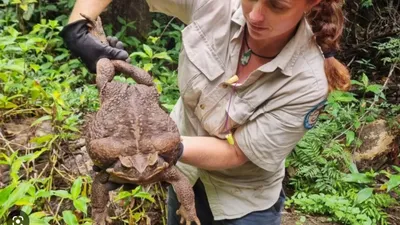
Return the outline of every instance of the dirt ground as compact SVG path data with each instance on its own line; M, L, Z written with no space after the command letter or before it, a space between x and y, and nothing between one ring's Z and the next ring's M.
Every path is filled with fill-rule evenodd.
M338 223L329 222L327 218L323 217L316 217L308 215L300 215L296 213L289 213L291 212L284 211L282 216L282 220L281 224L284 225L342 225ZM301 216L305 216L305 221L303 222L301 222Z

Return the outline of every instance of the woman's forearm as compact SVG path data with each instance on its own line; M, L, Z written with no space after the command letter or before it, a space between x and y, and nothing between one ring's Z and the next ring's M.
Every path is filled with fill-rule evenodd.
M243 164L248 161L247 157L243 153L237 146L231 145L225 140L223 140L213 137L192 137L182 136L183 142L184 150L180 161L184 163L189 164L196 167L208 170L214 170L227 169L237 167Z
M68 24L84 18L80 15L81 13L87 16L92 19L96 19L105 8L110 4L112 0L77 0L72 11Z

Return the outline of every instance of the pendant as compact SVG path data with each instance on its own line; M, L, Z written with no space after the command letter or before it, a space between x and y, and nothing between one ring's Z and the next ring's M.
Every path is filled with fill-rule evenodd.
M240 60L242 65L244 66L247 65L250 59L252 52L252 50L250 49L246 51L241 58L241 60Z

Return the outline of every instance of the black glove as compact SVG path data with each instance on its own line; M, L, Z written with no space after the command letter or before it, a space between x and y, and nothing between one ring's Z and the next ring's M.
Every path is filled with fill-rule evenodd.
M160 154L160 157L164 159L164 161L169 162L167 163L172 163L174 166L181 157L183 153L184 149L184 147L182 143L179 143L178 149L179 151L176 157L177 158L173 158L169 155L167 154L163 155L165 154Z
M82 19L66 25L60 33L60 35L63 39L68 49L75 55L81 58L85 65L86 65L90 72L95 73L96 71L96 64L99 59L104 58L114 59L121 60L126 60L130 55L124 50L112 47L112 46L116 46L121 47L122 43L118 44L118 38L114 45L109 46L101 43L99 40L89 33L87 24L89 23L86 19ZM111 39L109 42L111 43Z
M107 180L107 181L103 183L108 191L112 191L117 189L123 186L123 190L125 191L129 191L134 189L139 185L130 183L121 184L113 182ZM95 172L100 172L104 170L98 166L94 165L92 167Z

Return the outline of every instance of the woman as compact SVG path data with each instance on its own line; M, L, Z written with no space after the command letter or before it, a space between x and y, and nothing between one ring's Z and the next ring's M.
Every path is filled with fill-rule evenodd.
M211 0L147 0L151 10L177 17L187 25L183 32L183 47L179 58L178 81L181 96L171 114L182 136L184 149L177 166L194 185L197 213L202 224L256 225L265 224L279 224L284 200L282 185L284 174L284 160L309 128L313 127L329 91L336 89L346 90L349 86L349 75L347 69L333 57L338 48L343 26L342 0L233 0L229 1ZM87 24L78 14L83 13L95 19L111 0L78 0L70 18L70 24L65 27L62 35L69 48L82 59L93 72L98 59L103 57L127 59L127 52L103 46L91 40L82 24ZM179 217L175 214L178 204L174 191L170 187L168 201L168 224L173 225L179 224ZM90 46L90 50L80 51L84 46Z

